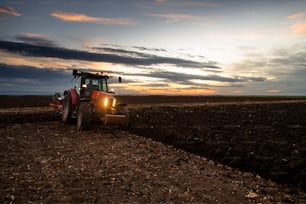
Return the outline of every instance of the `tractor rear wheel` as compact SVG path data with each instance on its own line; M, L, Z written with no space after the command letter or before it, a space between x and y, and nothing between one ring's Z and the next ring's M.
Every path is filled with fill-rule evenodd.
M88 102L83 102L81 103L80 103L77 116L77 130L81 131L86 129L91 121L91 104Z
M69 92L66 92L64 95L63 105L62 112L62 120L64 123L68 123L71 122L72 108L72 101L71 96Z

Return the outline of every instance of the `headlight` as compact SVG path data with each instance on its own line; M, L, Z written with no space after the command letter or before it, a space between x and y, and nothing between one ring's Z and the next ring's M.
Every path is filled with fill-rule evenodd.
M104 100L104 106L107 107L108 105L108 100L110 99L106 98Z
M104 105L102 106L106 108L109 107L115 107L116 103L116 99L106 97L101 101L101 105Z

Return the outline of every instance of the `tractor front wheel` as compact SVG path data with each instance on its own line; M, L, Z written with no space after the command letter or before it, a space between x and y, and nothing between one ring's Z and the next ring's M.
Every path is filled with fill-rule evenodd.
M80 131L85 130L88 126L91 120L91 107L89 102L84 102L79 105L79 107L77 117L77 129Z

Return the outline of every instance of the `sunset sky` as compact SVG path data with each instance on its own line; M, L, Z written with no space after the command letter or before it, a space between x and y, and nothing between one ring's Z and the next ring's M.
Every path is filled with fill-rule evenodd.
M122 76L124 83L118 84L116 78L110 80L110 86L120 94L217 95L306 95L306 0L140 0L118 0L108 1L104 0L88 1L74 0L62 1L42 0L38 1L0 0L0 94L50 94L62 91L73 86L72 69L102 71L115 77Z

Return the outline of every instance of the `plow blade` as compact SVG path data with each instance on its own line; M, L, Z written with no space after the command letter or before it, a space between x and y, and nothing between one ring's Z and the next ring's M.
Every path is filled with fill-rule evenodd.
M125 115L118 115L106 114L104 120L104 124L107 125L114 125L127 126L127 119Z

